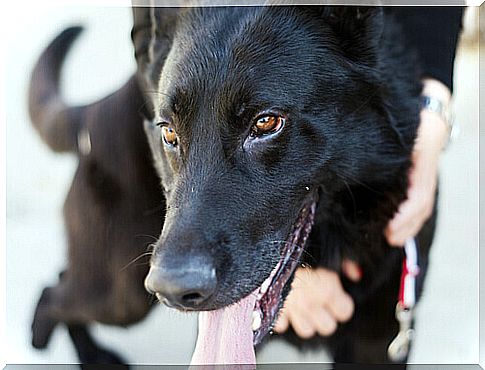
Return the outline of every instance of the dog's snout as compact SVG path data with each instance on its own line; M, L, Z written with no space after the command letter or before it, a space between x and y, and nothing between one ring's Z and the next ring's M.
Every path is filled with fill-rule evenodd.
M177 308L187 309L198 308L210 298L214 294L217 284L217 279L215 267L212 263L203 262L197 259L189 263L175 267L168 267L152 266L145 280L145 287L150 293L159 295L166 299L168 304Z

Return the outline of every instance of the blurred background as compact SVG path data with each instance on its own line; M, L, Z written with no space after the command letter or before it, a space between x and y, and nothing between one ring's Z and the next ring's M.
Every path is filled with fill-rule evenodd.
M58 274L65 265L66 250L62 216L62 205L76 166L76 158L70 155L57 155L48 150L31 126L26 108L26 91L30 73L37 58L48 42L67 26L82 24L86 30L75 44L65 64L62 87L67 101L74 104L88 103L116 90L133 72L135 68L129 35L131 27L131 9L117 7L37 7L21 16L23 24L7 36L6 57L7 171L7 296L6 363L34 363L45 364L78 362L64 326L57 327L47 350L37 351L30 346L30 324L36 303L43 286L56 283ZM442 156L441 179L440 218L424 293L417 310L417 334L409 361L416 363L478 363L478 321L479 317L478 280L478 61L479 54L478 8L469 8L465 18L465 28L456 59L454 104L457 122L461 127L461 134ZM187 364L190 360L196 336L196 315L183 314L158 305L144 321L128 328L119 328L96 325L91 330L98 341L121 354L131 363L146 364ZM324 351L299 353L281 341L273 341L258 355L258 363L288 362L325 362L330 360Z

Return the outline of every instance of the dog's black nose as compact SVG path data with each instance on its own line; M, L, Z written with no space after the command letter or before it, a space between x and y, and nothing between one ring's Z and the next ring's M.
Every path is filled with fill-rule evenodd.
M181 265L166 267L156 266L152 266L145 280L145 286L148 291L162 296L167 300L169 305L179 308L197 308L211 297L216 289L217 283L216 270L213 264L201 259L191 258L191 260Z

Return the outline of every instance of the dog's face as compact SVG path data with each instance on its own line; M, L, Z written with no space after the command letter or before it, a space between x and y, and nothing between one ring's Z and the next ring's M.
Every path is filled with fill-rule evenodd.
M355 22L345 28L332 11L287 7L269 8L196 8L182 10L170 20L170 30L158 24L160 36L155 35L144 69L148 77L153 115L145 125L167 202L167 211L162 233L155 247L147 286L169 305L184 309L211 310L231 304L261 287L260 306L270 325L281 299L281 294L295 267L313 222L318 193L322 201L355 181L372 182L374 174L381 167L382 153L386 152L389 161L400 158L401 148L400 137L387 122L382 106L378 77L373 72L377 42L382 20L377 10L352 15ZM163 19L163 14L156 14L150 19ZM376 173L376 179L389 174Z

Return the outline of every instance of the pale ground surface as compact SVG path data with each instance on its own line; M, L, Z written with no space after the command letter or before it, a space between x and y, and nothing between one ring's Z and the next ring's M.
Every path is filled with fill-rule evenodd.
M130 13L128 9L112 8L69 8L44 9L26 14L24 20L28 27L15 30L7 47L7 225L7 363L69 363L77 361L64 327L57 328L47 350L40 352L30 348L30 321L39 293L44 286L55 282L59 271L63 268L65 252L61 207L76 164L75 159L68 155L55 155L44 146L30 125L25 107L26 85L33 62L48 41L68 24L82 23L87 29L73 50L65 69L65 94L71 102L88 102L116 89L134 69L134 63L130 63L131 47L129 39ZM462 127L461 137L443 155L439 227L432 254L432 263L424 293L417 315L417 335L410 361L417 363L478 363L478 98L478 49L462 49L458 55L455 90L457 118ZM124 355L131 363L162 364L188 363L196 333L196 317L159 307L144 321L128 329L114 328L98 325L93 329L95 338ZM300 354L284 344L274 342L259 355L259 362L329 361L325 351Z

